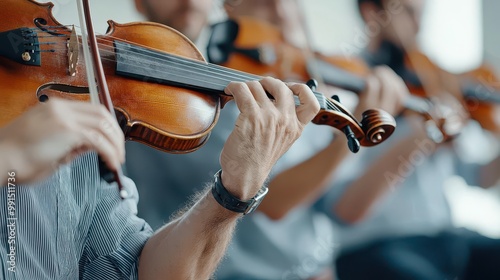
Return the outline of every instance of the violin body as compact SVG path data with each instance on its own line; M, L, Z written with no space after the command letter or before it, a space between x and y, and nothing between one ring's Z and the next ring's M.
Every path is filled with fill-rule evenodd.
M312 73L317 74L325 84L340 87L358 83L359 75L365 76L369 70L361 59L350 59L324 55L319 53L312 53L310 58L305 51L286 42L278 28L267 22L250 17L243 16L212 25L212 32L207 49L207 56L209 62L251 73L262 75L269 75L286 81L306 81L314 77ZM353 91L359 91L359 88L354 88ZM321 73L314 73L316 69Z
M475 120L481 125L483 129L496 133L500 132L500 81L491 67L487 65L483 65L469 72L458 75L447 72L441 69L437 66L424 55L419 52L417 59L413 56L412 64L419 63L418 68L426 70L421 73L422 80L426 80L427 88L423 89L422 85L414 87L421 90L422 94L427 94L431 91L435 92L446 91L451 94L458 104L452 105L452 109L462 115L463 122L461 126L465 126L465 121L469 118Z
M177 87L127 78L115 74L116 65L114 52L100 52L110 92L118 119L127 139L137 141L161 150L175 153L193 151L200 147L208 138L210 131L215 125L219 117L221 100L220 96L204 94L196 91ZM9 85L9 91L4 91L3 101L8 106L3 106L3 113L0 119L0 125L4 125L31 107L48 98L55 97L85 101L90 101L83 58L77 61L76 74L71 76L68 70L69 59L66 51L41 52L41 66L24 66L0 55L0 84ZM112 49L114 40L130 42L167 52L203 61L203 57L194 45L183 35L168 27L154 23L118 24L109 20L108 34L98 37L99 43ZM35 19L43 19L46 24L40 25L60 34L70 34L71 30L67 28L50 29L51 26L63 26L51 15L52 4L42 4L29 0L5 0L0 14L4 18L11 18L16 20L4 21L0 24L0 32L16 29L20 27L39 28L35 23ZM38 32L39 43L57 43L53 45L40 45L42 50L49 50L53 48L60 50L67 44L67 37L51 36L50 32ZM154 120L154 124L147 121Z
M467 96L465 98L465 103L471 118L475 120L485 129L496 133L500 133L500 106L495 102L488 102L488 99L494 98L499 100L500 81L491 67L487 65L483 65L478 68L466 73L460 75L460 78L466 81L466 84L469 80L471 86L477 89L483 88L483 94L476 98L472 98Z
M213 63L246 72L262 75L268 75L283 80L307 81L311 78L307 70L306 60L301 50L289 44L286 44L279 30L269 23L249 17L241 17L236 20L217 24L212 29L212 33L207 51L208 60ZM211 46L217 45L212 49Z

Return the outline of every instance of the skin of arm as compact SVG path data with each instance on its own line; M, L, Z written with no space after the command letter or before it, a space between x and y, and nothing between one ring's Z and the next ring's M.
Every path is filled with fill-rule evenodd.
M414 134L409 136L406 140L401 141L395 145L389 152L381 156L377 162L384 162L384 164L374 164L366 171L364 175L347 188L346 191L332 210L341 220L347 223L353 224L361 221L371 212L371 208L389 191L393 188L397 187L397 182L402 182L397 180L390 182L383 176L379 176L388 172L394 174L398 174L398 169L402 163L397 158L403 156L406 160L415 151L419 149L415 141L420 141L421 144L424 141L431 142L425 135L423 130L417 128ZM487 188L495 185L498 181L500 177L498 170L500 166L500 157L497 157L489 163L480 167L478 171L479 173L479 179L478 183L480 187ZM436 148L437 144L432 146ZM367 188L368 184L371 187ZM399 179L404 180L404 178Z
M100 141L94 142L83 133L76 133L72 130L93 131L97 133L96 127L90 123L101 123L106 120L113 124L112 120L109 114L101 108L89 103L80 104L76 102L60 101L53 101L49 104L40 105L19 118L10 125L0 129L0 179L3 185L7 185L7 172L16 171L16 177L19 183L29 183L43 178L56 170L59 165L73 158L84 151L95 149L102 155L119 162L123 155L123 134L118 133L119 127L109 136L114 140L112 144L102 144L107 133L102 131L102 137ZM210 194L205 193L200 201L185 215L166 226L161 230L149 241L144 254L144 259L149 261L147 257L158 257L157 261L164 265L163 253L168 251L171 258L179 260L169 267L170 271L157 279L171 278L168 276L183 275L173 279L208 279L218 261L222 256L238 219L241 215L227 210L220 206ZM70 122L69 126L61 124L61 114L65 116L64 120ZM59 152L49 153L43 153L41 148L50 149ZM32 122L42 116L45 122ZM165 248L169 249L157 251L153 248ZM98 142L103 147L97 148ZM34 158L33 154L41 154ZM204 256L210 254L210 259ZM60 145L51 145L55 142Z
M209 191L205 191L199 201L185 213L159 230L148 241L142 252L140 262L140 279L209 279L223 256L230 241L237 222L242 215L225 209L216 202ZM158 248L169 248L164 250L158 250Z
M400 174L399 170L402 164L401 157L407 160L412 153L416 151L420 151L424 146L416 143L426 143L424 153L429 154L434 152L436 145L426 137L425 131L422 129L414 129L412 134L406 138L394 144L390 150L379 157L364 173L361 177L353 182L346 190L332 209L333 213L344 222L354 224L361 221L370 213L373 206L385 195L403 181L408 174ZM387 176L388 173L395 176ZM416 168L415 165L409 168Z
M326 148L307 160L277 175L269 184L270 191L266 198L259 207L259 210L268 216L269 218L277 220L282 218L291 210L298 205L313 202L319 197L324 190L324 186L329 182L332 173L336 168L350 153L347 147L346 140L339 134Z
M300 135L305 125L310 122L319 110L319 103L309 88L302 84L287 84L272 78L265 78L260 81L252 81L244 83L231 83L226 88L226 94L232 95L240 111L236 124L221 153L221 182L231 194L245 201L254 196L263 185L271 169L279 158L284 154ZM20 184L28 184L45 178L56 171L59 166L88 151L96 151L112 171L119 168L125 157L124 136L119 126L103 106L82 102L59 100L55 98L44 104L37 105L4 127L0 128L0 171L3 181L8 171L16 171L16 182ZM189 211L160 230L147 242L140 256L139 275L140 279L206 279L210 277L224 253L238 219L242 215L226 210L207 192ZM294 96L298 97L300 105L296 106ZM272 102L267 93L274 97Z
M104 107L82 102L74 102L53 98L48 102L35 106L10 123L0 129L0 178L4 182L8 171L16 171L16 183L23 184L28 184L45 178L57 170L59 166L69 162L80 154L93 150L99 154L111 170L116 170L124 160L124 136L120 128Z
M265 78L259 82L231 83L226 89L226 93L232 94L241 113L236 122L235 128L225 143L220 159L222 169L221 180L230 193L244 201L254 196L264 183L272 167L300 135L303 128L319 112L319 104L308 87L304 85L286 85L271 78ZM147 242L140 256L139 279L209 279L225 252L238 219L242 214L233 213L225 209L216 202L210 192L206 192L194 206L155 233ZM292 92L300 97L301 105L296 108ZM265 92L274 95L275 102L270 101Z

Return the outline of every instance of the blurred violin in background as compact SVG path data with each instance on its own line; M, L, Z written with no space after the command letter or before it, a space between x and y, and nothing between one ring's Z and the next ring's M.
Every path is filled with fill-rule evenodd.
M324 84L343 89L358 94L364 91L366 87L366 77L370 72L370 67L361 59L330 56L315 52L310 56L303 50L288 43L284 40L279 30L274 26L261 20L248 17L239 17L212 25L212 32L207 49L208 60L213 63L244 71L262 75L271 75L284 80L296 80L303 81L318 76ZM404 103L405 111L419 114L424 117L429 136L436 142L441 142L453 137L460 131L456 126L450 126L443 112L445 105L434 102L424 93L422 85L409 88L415 95L410 96Z
M294 80L305 81L318 74L323 83L356 93L362 92L367 85L364 79L371 69L363 59L329 56L316 52L310 57L301 49L286 42L278 28L264 21L248 17L238 17L212 25L212 32L207 49L208 60L213 63L248 72L264 75L271 75L284 80ZM495 132L500 132L500 113L497 108L500 103L500 82L491 68L485 65L473 71L460 75L454 75L439 68L425 54L416 51L406 53L406 64L401 66L405 68L399 73L414 96L409 98L404 105L406 110L422 115L429 126L429 133L436 142L441 142L454 137L459 134L466 122L457 119L457 106L463 106L468 117L478 121L483 128ZM437 97L429 92L444 92L453 92L450 96ZM439 133L434 129L439 128Z
M471 118L479 122L482 127L487 130L496 133L500 133L500 81L496 74L490 66L484 64L478 68L469 72L460 75L459 77L464 81L463 86L463 90L467 108L471 116Z

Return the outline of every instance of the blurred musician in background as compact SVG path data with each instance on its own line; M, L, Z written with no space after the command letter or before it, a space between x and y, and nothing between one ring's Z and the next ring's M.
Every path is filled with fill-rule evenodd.
M274 169L276 175L269 181L270 193L257 212L243 220L239 225L226 257L221 264L216 275L219 279L334 279L333 270L329 269L329 264L338 246L331 223L326 220L324 215L311 206L321 195L332 179L332 174L343 160L351 155L347 148L345 137L340 134L334 135L330 130L310 124L300 139L280 160ZM237 18L241 16L253 17L272 24L280 30L287 43L300 47L307 46L301 19L300 7L296 0L244 0L240 1L226 0L224 6L229 18ZM361 95L360 101L355 110L355 116L359 117L363 111L369 108L381 108L393 115L400 111L407 89L393 72L384 67L380 67L367 79L369 83L368 90Z
M308 125L305 129L304 135L279 162L269 183L270 192L257 211L241 220L228 254L216 275L218 279L333 279L330 267L336 245L331 221L324 214L314 210L311 205L323 193L332 173L343 159L350 155L344 135L333 136L332 130L322 126ZM222 112L220 119L206 145L196 152L185 155L165 154L132 142L127 144L127 168L129 176L137 182L140 195L139 212L155 229L165 223L178 206L186 203L197 189L188 186L197 186L210 179L219 168L218 160L221 148L235 122L236 112L226 107ZM187 34L201 34L204 27L200 22L206 22L210 8L206 0L192 1L172 1L136 0L137 7L148 19L168 24ZM243 15L256 17L274 24L288 34L300 33L296 20L298 8L293 0L254 0L232 1L224 1L225 9L230 17ZM407 90L401 79L386 67L379 67L368 79L368 91L362 94L360 103L355 110L358 118L368 107L385 109L392 115L399 111ZM191 22L183 20L196 12L204 19ZM200 42L199 37L189 36L192 40ZM176 174L190 174L187 176L172 176ZM203 42L197 46L203 50ZM205 8L205 13L201 13L201 7Z
M500 166L498 158L483 166L463 163L458 156L477 146L489 147L469 138L470 134L481 134L481 129L470 131L467 125L459 137L448 143L437 144L429 139L424 122L411 118L398 118L398 127L394 135L381 147L363 150L361 157L352 162L348 160L339 170L337 180L329 193L317 205L325 209L340 226L339 233L341 252L336 261L339 278L344 280L373 279L500 279L500 267L496 264L500 254L500 240L491 239L470 231L453 228L450 210L443 188L446 179L455 173L463 176L470 184L488 187L496 182L500 173L496 172L482 176L484 170L492 167L497 170ZM371 66L388 65L411 85L411 71L406 63L407 53L417 51L414 47L424 5L424 0L358 0L361 15L366 24L377 24L381 31L371 36L366 50L362 55ZM459 114L461 118L466 118L467 114L459 102L450 103L453 114ZM444 92L453 85L443 84ZM426 92L431 96L437 92Z

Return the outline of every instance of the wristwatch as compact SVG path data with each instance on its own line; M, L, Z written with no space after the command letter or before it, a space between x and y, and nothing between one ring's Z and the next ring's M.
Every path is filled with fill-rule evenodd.
M243 201L232 195L223 185L221 181L221 174L222 170L219 170L214 176L214 183L212 187L212 194L217 202L222 206L227 209L234 212L241 213L245 215L251 213L258 207L265 196L268 192L268 188L264 185L255 196L249 200Z

